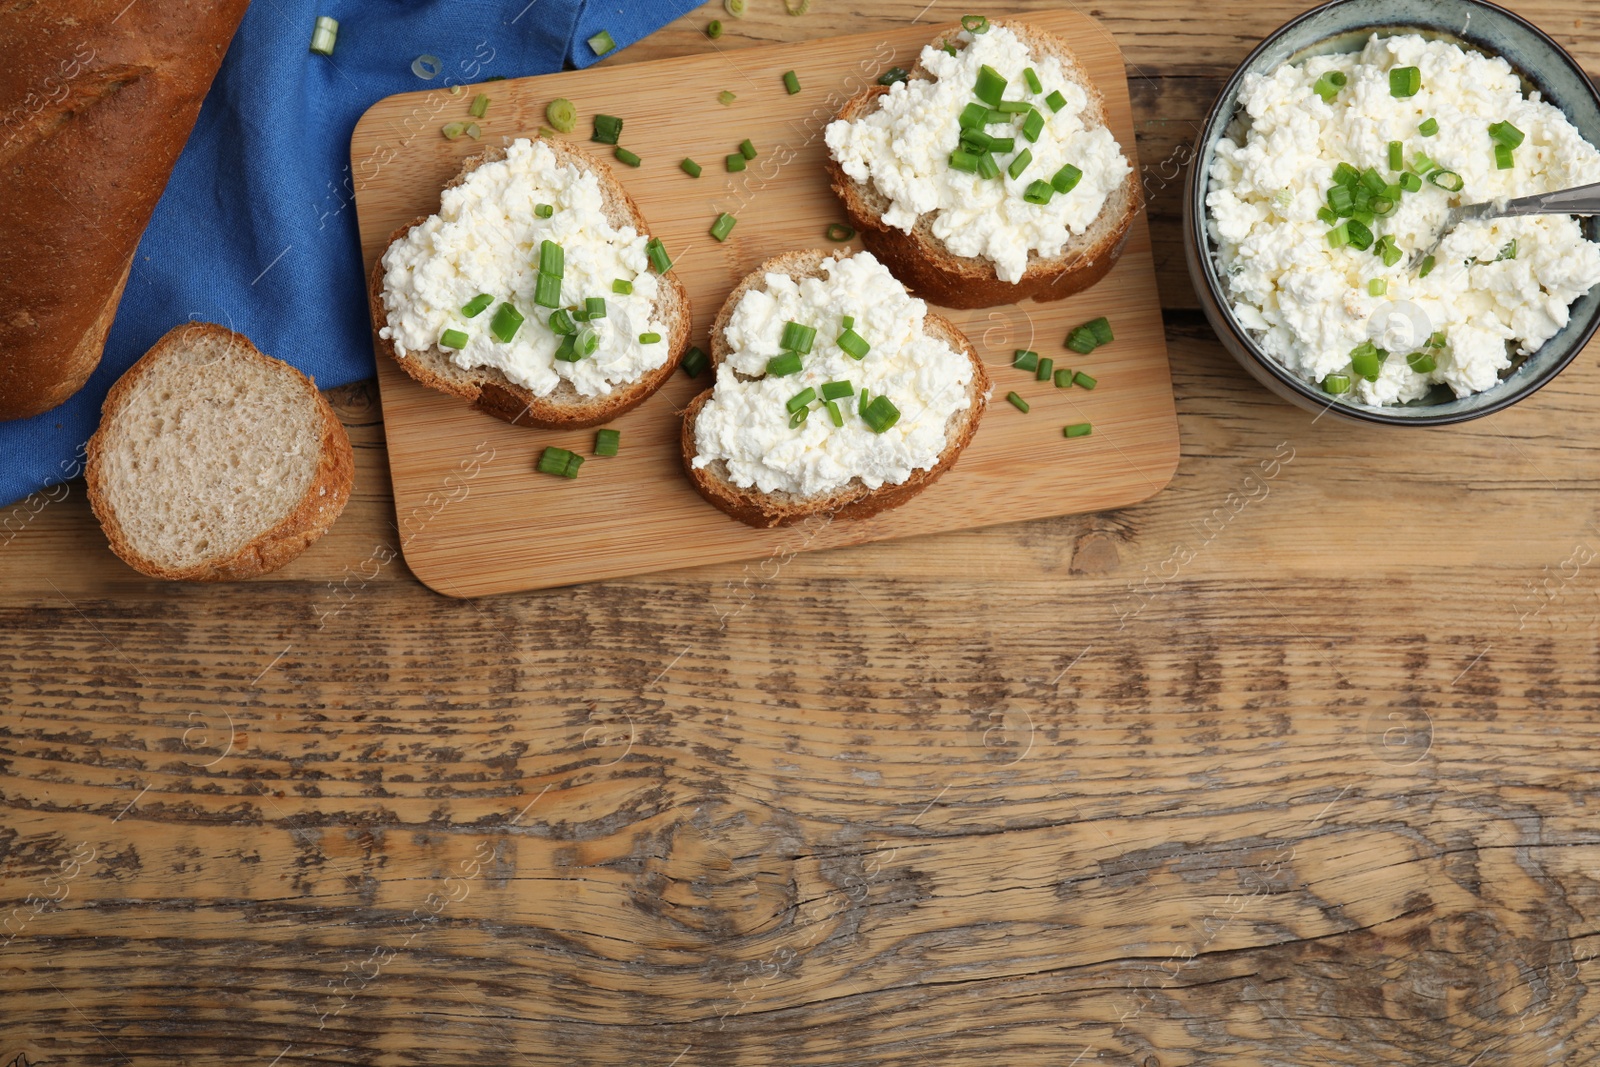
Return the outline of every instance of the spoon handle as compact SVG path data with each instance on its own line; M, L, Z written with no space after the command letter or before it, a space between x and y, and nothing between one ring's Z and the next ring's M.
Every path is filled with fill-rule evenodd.
M1593 215L1600 214L1600 183L1531 196L1509 201L1498 214L1505 216L1535 215L1540 214Z

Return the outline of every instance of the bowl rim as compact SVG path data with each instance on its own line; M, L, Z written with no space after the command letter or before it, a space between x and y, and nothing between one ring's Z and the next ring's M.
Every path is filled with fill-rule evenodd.
M1240 84L1258 58L1298 26L1329 10L1357 0L1327 0L1293 17L1264 38L1236 67L1213 101L1196 143L1184 205L1188 217L1184 235L1194 252L1190 265L1201 270L1209 299L1222 323L1251 359L1297 395L1333 414L1360 421L1393 426L1445 426L1477 419L1502 410L1539 391L1570 365L1600 330L1600 312L1596 312L1566 354L1517 389L1470 410L1433 415L1399 415L1386 408L1338 402L1307 383L1263 351L1236 320L1215 266L1204 197L1211 178L1202 172L1208 151L1237 113L1236 106L1223 115L1222 101L1236 96ZM1556 39L1526 18L1488 0L1454 0L1461 5L1491 10L1523 26L1566 64L1600 109L1600 86ZM1322 38L1298 51L1305 52L1334 36L1401 29L1409 25L1404 19L1388 23L1376 22ZM1512 65L1525 82L1535 82L1528 72ZM1498 54L1484 47L1485 54Z

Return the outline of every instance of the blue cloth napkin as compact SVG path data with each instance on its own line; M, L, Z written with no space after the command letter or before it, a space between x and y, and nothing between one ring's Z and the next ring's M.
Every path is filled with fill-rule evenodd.
M98 424L101 402L116 379L170 327L189 320L215 321L249 336L266 353L294 364L326 389L375 374L353 197L349 141L356 121L372 103L393 93L587 66L598 60L586 41L604 29L623 48L701 2L682 0L253 0L141 243L101 364L85 387L65 404L32 419L0 423L0 501L8 502L82 473L82 448ZM330 58L308 52L318 15L340 21L336 50ZM413 61L422 55L436 56L442 69L429 81L412 72ZM495 135L492 110L486 134Z

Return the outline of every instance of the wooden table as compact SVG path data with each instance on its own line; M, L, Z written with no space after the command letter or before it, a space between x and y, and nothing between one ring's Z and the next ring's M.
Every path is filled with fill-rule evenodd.
M1600 838L1594 752L1600 747L1598 348L1517 409L1456 429L1411 435L1318 422L1270 397L1226 356L1199 314L1180 259L1177 198L1191 136L1226 72L1300 4L1111 2L1092 8L1127 52L1183 433L1183 462L1170 489L1129 510L466 603L420 588L398 557L378 410L370 386L335 391L358 451L357 493L337 529L286 570L253 584L197 588L146 582L111 557L76 485L26 507L24 528L0 548L0 1064L188 1063L773 1065L938 1064L1592 1064L1599 1056ZM959 17L948 3L878 0L861 16L830 0L793 19L773 0L754 0L720 47ZM1600 22L1581 0L1518 4L1590 67L1600 70ZM623 62L701 51L708 6L617 58Z

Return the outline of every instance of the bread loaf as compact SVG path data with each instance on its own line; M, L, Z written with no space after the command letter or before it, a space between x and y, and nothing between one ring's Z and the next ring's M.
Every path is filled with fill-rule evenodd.
M0 421L32 416L59 405L81 387L97 365L138 245L249 0L51 0L0 6L0 208L0 382Z

